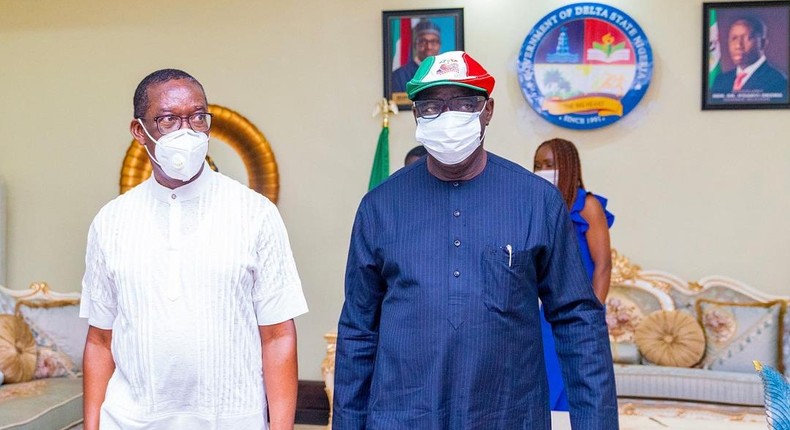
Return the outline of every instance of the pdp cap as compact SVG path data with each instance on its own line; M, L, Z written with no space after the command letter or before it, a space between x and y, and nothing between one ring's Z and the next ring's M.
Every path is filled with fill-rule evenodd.
M407 83L406 88L408 97L413 100L417 93L425 89L441 85L456 85L482 91L490 95L494 88L495 80L479 63L466 53L462 51L452 51L425 58L412 79Z

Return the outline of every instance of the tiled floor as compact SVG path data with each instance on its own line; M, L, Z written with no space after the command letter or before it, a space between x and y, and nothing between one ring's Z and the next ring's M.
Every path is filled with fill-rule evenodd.
M717 420L711 421L661 417L660 420L646 416L621 416L621 430L662 430L666 428L672 428L678 430L695 430L715 423L717 430L761 430L765 428L765 423L745 422L733 422ZM562 414L552 413L553 429L558 430L570 430L569 419L566 414ZM323 426L296 424L294 430L326 430L327 426ZM70 430L82 429L81 425Z
M326 430L327 426L316 426L312 425L296 424L294 428L294 430ZM83 429L82 424L79 425L70 429L71 430L81 430Z
M743 422L718 419L691 419L680 417L662 417L658 418L649 416L638 416L620 415L620 430L664 430L670 428L676 430L697 430L705 428L714 428L717 430L761 430L765 429L765 422ZM569 419L567 413L562 413L552 412L552 428L555 430L571 430ZM300 425L296 425L294 430L326 430L326 426Z

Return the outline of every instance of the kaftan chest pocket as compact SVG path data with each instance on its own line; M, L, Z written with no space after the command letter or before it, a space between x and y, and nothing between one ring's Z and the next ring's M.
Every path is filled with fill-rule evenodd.
M536 294L535 269L531 250L517 250L503 246L486 246L482 260L484 277L483 294L483 301L488 310L503 313L516 313L524 311L528 305L534 305Z

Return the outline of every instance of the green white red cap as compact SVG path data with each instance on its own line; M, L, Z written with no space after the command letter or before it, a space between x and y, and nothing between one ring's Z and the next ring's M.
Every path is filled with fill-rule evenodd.
M442 85L456 85L482 91L490 95L494 88L495 80L479 63L466 53L462 51L451 51L434 56L427 57L421 64L412 79L407 83L406 88L408 97L413 100L417 93L425 89Z

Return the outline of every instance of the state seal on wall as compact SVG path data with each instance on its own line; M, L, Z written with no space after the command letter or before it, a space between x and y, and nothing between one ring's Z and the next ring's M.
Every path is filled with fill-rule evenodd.
M564 6L549 13L534 26L526 37L520 51L518 69L519 83L527 102L540 116L559 126L575 129L593 129L612 124L630 112L641 100L648 88L652 76L653 60L649 41L639 25L628 15L614 7L597 3L577 3Z

